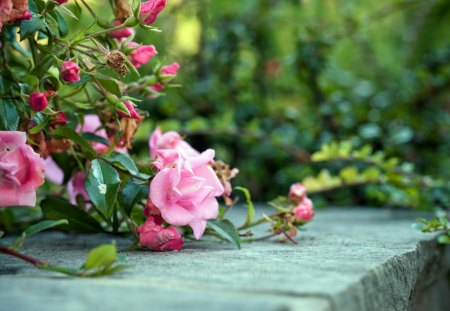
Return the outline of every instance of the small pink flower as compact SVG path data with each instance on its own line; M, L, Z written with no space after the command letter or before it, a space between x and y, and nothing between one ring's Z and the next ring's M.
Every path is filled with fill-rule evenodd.
M77 172L69 181L67 185L69 196L70 203L76 205L77 203L77 197L80 196L86 201L90 199L89 196L86 191L85 186L86 175L82 172Z
M288 197L294 202L298 202L302 200L306 195L307 190L306 189L301 183L295 183L291 185Z
M134 29L130 27L127 27L122 29L109 32L108 35L119 40L129 38L127 37L132 37L136 34L135 33ZM113 22L114 26L118 26L122 24L123 22L117 20Z
M180 154L175 166L164 168L156 174L150 185L150 198L154 205L160 210L162 218L169 224L180 226L189 225L193 230L195 238L198 239L202 236L208 219L215 219L218 214L218 203L215 197L223 194L224 189L213 170L208 164L214 159L214 150L209 149L198 156L185 158Z
M311 220L314 217L315 213L313 208L313 204L311 200L309 198L305 197L302 202L295 207L294 211L294 215L297 221L302 222L307 222Z
M51 182L58 185L62 185L63 183L64 177L64 173L62 170L53 159L52 157L49 157L44 161L45 165L45 178Z
M167 3L167 0L148 0L150 1L142 2L141 6L141 10L139 14L139 20L149 26L153 24L156 19L161 11L163 10Z
M54 0L60 5L68 2L70 0Z
M13 131L0 131L0 207L15 206L36 206L36 191L44 181L44 161L30 146L26 144L26 136L25 132Z
M162 227L161 223L157 223L152 216L148 216L144 224L138 228L139 240L141 245L153 251L163 252L170 251L180 251L184 241L180 234L175 227L171 226L167 228Z
M129 55L129 59L133 65L137 68L138 68L142 65L147 64L157 53L156 48L152 45L145 45L139 46L139 44L135 42L129 42L127 46L129 48L135 48Z
M134 106L132 102L128 101L127 101L123 104L127 107L128 111L128 114L125 113L119 110L117 110L118 115L125 118L130 118L140 120L141 118L137 112L136 111Z
M61 67L60 70L60 75L62 80L66 82L72 83L80 81L80 76L79 71L80 73L80 67L75 63L71 61L65 61Z
M34 111L39 112L45 109L48 105L49 104L46 95L43 93L32 93L29 98L29 102L30 106Z

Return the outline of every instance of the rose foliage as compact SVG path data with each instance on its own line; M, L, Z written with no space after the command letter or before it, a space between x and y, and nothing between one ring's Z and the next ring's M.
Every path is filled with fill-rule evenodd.
M253 240L252 226L265 222L272 224L268 237L276 236L293 241L299 227L310 221L314 214L312 202L306 197L306 189L300 184L293 185L289 196L273 205L278 210L273 214L254 221L255 213L248 190L239 188L244 194L248 211L246 222L238 228L224 217L237 198L231 182L239 170L215 158L214 149L196 150L176 131L163 131L158 127L147 134L149 149L144 161L133 155L133 139L145 118L153 118L138 108L142 99L152 99L170 90L178 71L183 69L179 64L158 52L159 46L141 44L134 36L137 29L142 28L153 35L159 35L155 26L159 14L165 14L167 1L104 1L104 8L111 3L112 20L97 16L88 1L5 0L1 2L0 13L1 41L0 76L0 230L11 232L24 229L14 224L35 223L33 233L53 227L66 231L85 232L132 233L135 238L135 246L156 251L180 251L187 236L197 239L207 234L239 246L243 235L248 240ZM100 268L88 260L76 275L86 273L86 268L97 268L92 274L112 273L111 266L115 261L115 248L106 247L95 250L113 258ZM25 230L22 239L1 251L11 254L17 251L27 235ZM82 27L76 20L90 18L90 27ZM39 267L45 266L40 261L27 260Z

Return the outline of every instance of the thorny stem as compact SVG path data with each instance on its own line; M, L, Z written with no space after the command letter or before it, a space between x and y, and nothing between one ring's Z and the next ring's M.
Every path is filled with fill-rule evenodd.
M16 257L25 261L37 267L42 267L47 265L42 261L38 259L25 255L13 250L8 247L4 246L0 246L0 252Z

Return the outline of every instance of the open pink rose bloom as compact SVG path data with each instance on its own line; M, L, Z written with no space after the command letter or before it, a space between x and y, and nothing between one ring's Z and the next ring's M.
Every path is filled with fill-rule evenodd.
M44 161L30 146L26 144L26 133L17 131L0 131L0 207L15 206L36 206L36 191L44 181Z
M177 132L168 132L163 134L158 127L152 135L149 142L151 156L157 160L153 164L160 170L151 182L149 199L160 212L163 219L169 224L179 226L189 225L193 230L196 240L201 237L206 227L207 220L216 218L218 214L218 203L216 197L223 195L224 189L210 164L214 162L215 151L210 149L201 154L184 141Z

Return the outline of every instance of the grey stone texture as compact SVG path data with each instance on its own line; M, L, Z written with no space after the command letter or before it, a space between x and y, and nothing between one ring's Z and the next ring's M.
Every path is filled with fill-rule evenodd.
M126 252L127 262L134 267L111 277L90 279L84 278L72 278L38 269L15 258L0 254L0 310L59 310L181 310L301 310L324 311L371 310L425 310L429 311L450 310L450 292L449 285L450 249L436 244L435 235L419 233L411 226L417 216L408 211L360 208L332 208L318 211L314 222L307 225L297 236L298 245L276 243L272 241L245 243L239 251L228 244L204 239L200 241L188 241L181 252L159 253L140 251ZM31 237L23 247L27 254L42 259L48 259L52 264L71 267L81 265L89 249L113 239L123 248L132 240L104 235L81 235L50 232ZM243 220L245 211L235 208L231 215L234 220ZM268 228L263 225L255 229L260 235Z

